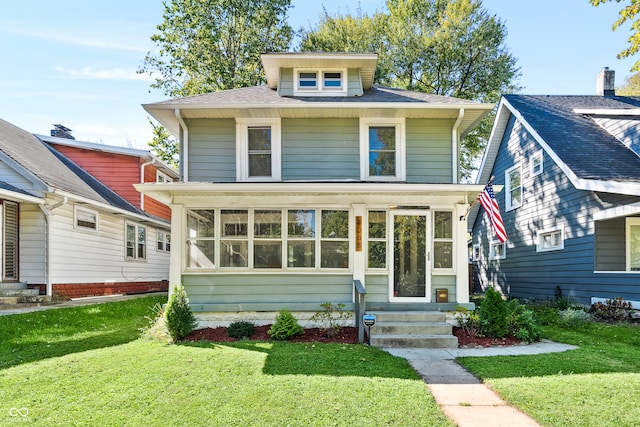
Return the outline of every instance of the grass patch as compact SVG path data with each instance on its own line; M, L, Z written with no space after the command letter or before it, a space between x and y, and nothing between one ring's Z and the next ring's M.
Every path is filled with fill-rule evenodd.
M613 325L598 323L585 323L577 327L567 328L552 325L543 327L544 336L555 341L578 345L579 349L567 352L528 356L477 358L459 358L461 364L480 377L505 399L530 415L543 425L556 426L596 425L601 426L635 426L640 418L640 396L637 392L640 387L640 330L638 326L626 324Z
M405 360L366 345L243 341L221 344L203 342L168 345L156 340L140 338L140 329L150 324L154 304L167 301L165 297L134 300L0 317L0 425L11 425L20 422L36 426L138 426L161 425L190 426L286 426L420 425L453 426L434 400L426 386Z
M167 296L151 296L124 301L65 308L58 308L21 314L0 316L0 369L54 357L127 343L139 337L141 328L149 325L154 305L166 303Z

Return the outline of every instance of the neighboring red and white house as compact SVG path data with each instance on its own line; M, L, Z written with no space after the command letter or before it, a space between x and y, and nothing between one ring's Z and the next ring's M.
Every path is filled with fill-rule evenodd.
M147 292L167 289L169 272L170 228L170 211L163 205L143 199L133 186L137 183L155 181L157 176L174 180L177 174L148 151L106 146L53 137L38 137L0 119L0 222L2 230L0 269L0 303L22 301L38 295L72 297Z

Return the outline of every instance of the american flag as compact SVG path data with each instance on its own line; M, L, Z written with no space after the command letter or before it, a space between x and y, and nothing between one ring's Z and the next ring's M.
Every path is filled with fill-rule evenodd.
M481 204L489 216L492 228L496 236L501 243L504 243L507 239L504 223L501 217L498 204L494 195L492 183L490 181L485 187L478 197Z

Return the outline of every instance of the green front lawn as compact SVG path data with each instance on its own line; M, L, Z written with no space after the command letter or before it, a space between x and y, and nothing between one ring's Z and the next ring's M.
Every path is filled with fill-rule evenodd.
M139 300L0 317L2 336L0 347L0 426L19 421L41 426L68 425L106 426L141 425L300 426L407 425L452 426L450 422L434 401L426 386L404 360L377 349L362 345L316 344L246 341L223 345L202 342L176 345L169 345L143 338L136 339L140 327L148 323L144 316L152 316L153 297Z
M547 326L543 327L545 336L551 340L577 345L580 349L566 352L531 356L468 358L459 359L460 363L481 378L507 401L523 410L543 425L556 427L561 426L640 426L640 328L636 325L610 325L599 323L587 323L581 326L568 329L557 326Z

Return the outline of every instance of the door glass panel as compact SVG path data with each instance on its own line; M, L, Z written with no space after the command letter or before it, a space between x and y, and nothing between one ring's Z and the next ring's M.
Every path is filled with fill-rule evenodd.
M426 215L395 215L394 220L394 286L393 293L394 297L426 297Z

